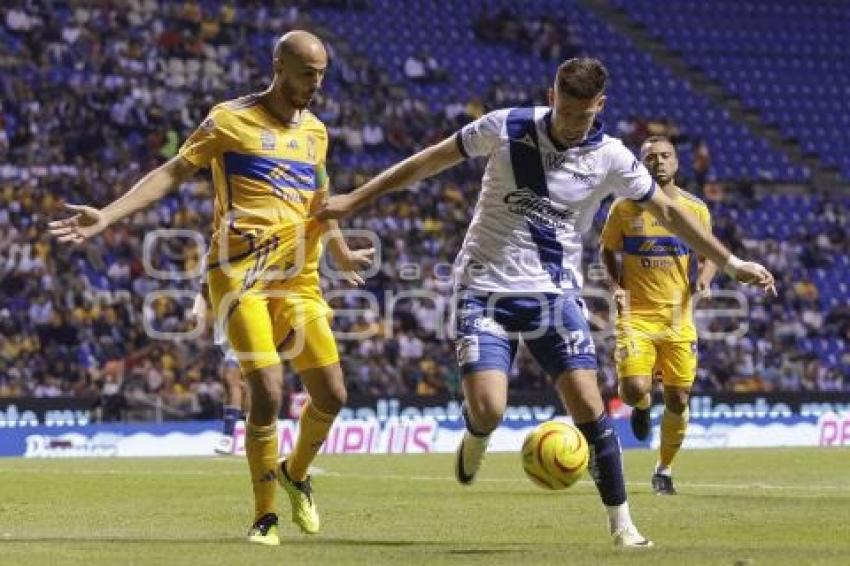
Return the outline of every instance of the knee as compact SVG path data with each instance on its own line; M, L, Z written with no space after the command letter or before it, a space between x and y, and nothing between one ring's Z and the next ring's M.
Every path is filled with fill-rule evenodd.
M670 411L676 414L681 415L687 410L691 391L678 389L677 391L665 393L665 408Z
M348 396L347 389L342 381L340 381L329 386L322 396L311 400L315 407L324 413L332 415L337 415L347 402Z
M502 419L505 407L503 403L496 397L484 395L476 399L466 399L467 410L473 426L477 432L488 433L497 427Z
M263 368L252 374L248 379L251 401L251 422L258 425L265 425L274 422L279 413L282 402L282 391L281 376L277 375L273 369ZM280 367L274 366L279 373Z
M281 403L279 398L274 398L264 394L252 389L251 406L249 414L249 419L252 424L263 426L268 425L273 423L279 414Z
M230 368L225 372L224 380L227 386L230 390L234 390L240 388L242 380L241 373L237 370Z
M620 395L627 404L633 405L638 402L648 393L649 389L645 379L641 378L628 378L621 381L620 386Z

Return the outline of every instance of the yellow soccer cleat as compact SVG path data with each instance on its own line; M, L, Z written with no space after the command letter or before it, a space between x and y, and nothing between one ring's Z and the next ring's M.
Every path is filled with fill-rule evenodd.
M312 494L311 476L307 476L304 481L295 481L290 478L286 470L286 460L280 462L280 472L278 476L279 483L289 497L292 508L292 521L306 534L316 534L320 527L320 521L317 509Z
M275 546L280 545L280 540L278 530L278 518L276 514L268 513L255 522L249 531L248 536L248 542L270 546Z

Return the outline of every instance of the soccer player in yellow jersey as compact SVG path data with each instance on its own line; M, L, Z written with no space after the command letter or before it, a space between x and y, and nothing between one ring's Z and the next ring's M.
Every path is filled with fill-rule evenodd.
M692 301L695 293L707 290L717 269L713 263L695 255L683 240L668 230L650 213L628 200L618 199L612 206L601 236L601 258L608 271L618 312L616 358L621 397L633 408L631 423L635 437L642 441L649 435L652 379L656 372L660 373L665 407L662 418L659 458L651 483L655 494L676 494L672 481L671 464L685 437L688 420L688 403L697 368L697 335L692 316ZM670 199L678 202L694 216L708 233L712 230L709 210L701 200L678 187L675 182L678 165L676 150L667 138L653 135L641 147L641 159L660 188Z
M263 92L215 106L174 158L145 176L129 192L101 210L86 206L67 205L75 216L50 223L50 231L61 242L82 243L111 224L159 200L202 168L211 168L215 194L214 231L207 259L207 274L213 311L238 359L249 388L251 408L246 425L246 448L255 500L255 516L248 540L269 545L279 544L275 481L285 489L292 505L292 520L306 533L317 533L319 520L307 471L347 396L329 320L330 310L320 293L318 267L323 232L339 269L352 281L362 282L357 271L370 265L372 250L349 251L335 224L310 218L310 212L326 198L329 184L325 166L328 143L326 128L307 108L325 76L328 60L322 41L308 32L294 31L281 36L274 49L272 85ZM310 400L301 414L297 443L287 460L279 463L277 420L281 405L283 372L280 351L291 360L309 392Z

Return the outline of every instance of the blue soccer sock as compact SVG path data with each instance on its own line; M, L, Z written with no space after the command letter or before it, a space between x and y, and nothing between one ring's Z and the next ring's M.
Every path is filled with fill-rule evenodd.
M223 410L223 418L224 422L223 429L223 434L226 436L232 436L234 431L236 422L242 418L242 412L240 408L233 406L225 406Z
M607 414L603 413L597 420L585 423L575 423L586 439L591 450L591 458L588 468L603 502L607 507L623 505L627 499L621 459L621 450L617 432Z

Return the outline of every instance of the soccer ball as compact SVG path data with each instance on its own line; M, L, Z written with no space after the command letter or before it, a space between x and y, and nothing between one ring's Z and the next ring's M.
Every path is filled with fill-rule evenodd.
M573 425L560 421L549 421L538 426L527 435L522 446L522 459L524 471L531 481L540 487L552 490L561 490L569 487L578 481L587 469L589 458L588 445L582 433Z

